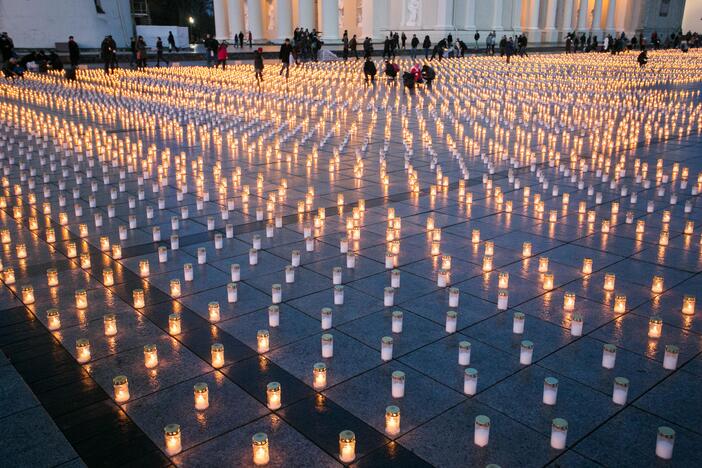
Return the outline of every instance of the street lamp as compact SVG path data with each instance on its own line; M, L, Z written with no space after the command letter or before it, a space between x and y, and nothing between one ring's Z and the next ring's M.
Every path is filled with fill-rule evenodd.
M195 19L191 16L189 16L188 19L189 24L193 25L195 23Z

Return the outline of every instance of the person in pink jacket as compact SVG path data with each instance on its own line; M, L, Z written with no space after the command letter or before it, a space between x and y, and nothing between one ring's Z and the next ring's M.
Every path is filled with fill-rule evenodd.
M220 65L221 63L222 67L223 72L224 71L226 67L226 63L228 56L227 47L228 45L224 40L219 46L217 53L217 62L216 67Z

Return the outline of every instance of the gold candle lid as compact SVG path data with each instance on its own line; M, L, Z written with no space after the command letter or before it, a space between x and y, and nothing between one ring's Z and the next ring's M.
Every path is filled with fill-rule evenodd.
M252 444L255 445L260 446L265 445L268 443L268 439L267 434L260 432L255 434L252 437Z
M675 345L666 345L665 348L665 352L668 353L675 354L679 354L679 347Z
M204 393L208 392L208 387L207 383L201 382L199 382L195 384L193 388L195 393Z
M521 312L517 311L518 312L514 312L513 317L514 319L519 320L524 320L525 318L525 314Z
M485 415L477 415L475 419L475 424L479 426L484 427L486 428L490 426L491 422L489 417Z
M281 389L281 384L278 382L271 382L267 384L267 391L274 392L279 392Z
M321 362L317 362L319 363L315 363L313 367L314 372L321 372L326 371L326 364Z
M180 426L177 424L169 424L164 427L164 432L166 436L172 436L179 435L180 433Z
M333 340L333 335L326 333L321 336L321 340L324 342L332 342Z
M452 310L448 311L447 310L446 317L452 319L456 319L458 315L459 314L455 311Z
M610 353L615 353L617 348L616 347L614 344L606 343L608 344L604 344L603 347L604 351Z
M113 385L122 385L127 384L128 380L126 376L122 375L119 375L113 378Z
M545 378L544 383L545 385L550 387L554 387L554 388L558 386L559 382L557 378L549 376Z
M392 317L395 318L402 318L403 316L403 312L399 310L396 310L392 312Z
M466 350L470 349L471 347L471 343L468 341L463 340L465 341L459 341L459 349Z
M145 353L148 352L150 352L149 353L157 350L157 346L154 344L146 344L143 349Z
M355 440L355 433L349 430L344 430L339 433L339 441L342 442L354 442Z
M531 341L527 340L523 340L521 343L521 347L527 349L533 349L534 345L535 344Z
M557 429L562 431L566 431L568 428L568 421L563 418L556 418L552 420L552 426Z
M392 379L395 380L405 380L405 373L402 371L393 371L392 374Z
M269 337L269 331L265 329L262 329L257 331L257 338L260 338Z
M331 308L327 307L325 307L321 309L321 315L324 316L331 316L333 312Z
M224 350L224 348L223 344L219 343L215 343L211 345L211 351L216 352L220 352Z
M46 311L47 317L54 317L59 315L59 310L56 308L51 308Z
M661 426L659 427L658 428L658 435L661 437L668 439L674 439L675 437L675 430L667 426Z
M381 339L381 343L385 345L392 345L393 343L393 338L389 336L383 336Z
M617 386L626 387L630 386L629 385L629 379L628 379L624 377L615 377L614 381Z
M391 405L386 407L386 415L395 416L399 416L400 414L400 408L394 405Z
M478 370L474 368L466 368L464 372L466 377L473 378L477 378L478 374Z
M86 338L80 338L76 340L76 347L86 347L90 344L88 339Z

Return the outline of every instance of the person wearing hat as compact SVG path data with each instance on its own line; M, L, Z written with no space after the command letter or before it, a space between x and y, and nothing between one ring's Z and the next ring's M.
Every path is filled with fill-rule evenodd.
M260 46L254 53L254 64L255 76L256 80L259 85L263 80L263 74L264 64L262 54L263 50Z

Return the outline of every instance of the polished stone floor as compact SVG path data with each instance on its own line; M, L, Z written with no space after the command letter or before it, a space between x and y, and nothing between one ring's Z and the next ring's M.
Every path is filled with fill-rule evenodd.
M695 466L702 443L702 327L693 297L702 297L702 177L702 53L654 52L648 69L639 70L634 55L538 55L507 65L499 57L446 60L436 65L438 79L431 92L421 87L413 95L383 79L365 87L358 64L312 64L292 69L288 84L268 65L263 88L256 87L251 65L232 66L225 72L199 67L120 71L106 79L100 70L83 70L76 85L55 76L31 75L19 82L0 82L0 131L2 279L0 310L0 413L2 466L253 466L252 436L266 433L271 466L340 466L339 433L354 431L356 466ZM675 429L673 460L656 457L657 435L661 425ZM553 448L552 423L557 418L568 420L565 448ZM180 451L169 452L163 430L168 424L180 425ZM476 416L490 417L489 443L477 446ZM194 385L207 383L209 408L195 409ZM267 384L280 383L281 408L268 409ZM400 432L386 430L386 407L400 410ZM556 404L544 404L545 379L558 379ZM613 402L616 377L628 378L626 402ZM128 399L119 399L112 380L121 374L128 379ZM144 348L154 344L159 363L147 369ZM393 374L404 372L404 396L394 394ZM603 367L603 350L608 343L616 353L613 366ZM326 385L316 386L315 363L326 365ZM478 370L475 392L466 383L467 368ZM224 346L221 363L211 351L215 342ZM89 339L89 357L76 345ZM326 356L328 334L332 336L333 356Z

